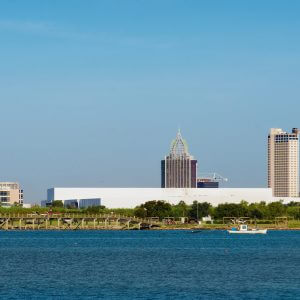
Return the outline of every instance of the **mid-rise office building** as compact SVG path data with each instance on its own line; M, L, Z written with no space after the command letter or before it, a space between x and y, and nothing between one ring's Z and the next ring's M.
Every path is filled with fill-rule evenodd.
M186 141L182 137L180 131L178 131L176 138L172 143L169 155L165 157L165 159L161 161L161 188L197 188L197 161L190 155L188 151L188 147Z
M0 182L0 205L3 206L11 206L15 204L23 205L23 191L20 187L20 185L16 182Z
M268 137L268 187L272 189L274 197L299 197L299 143L298 139L299 135L299 131L297 128L293 128L292 133L288 133L279 128L272 128Z

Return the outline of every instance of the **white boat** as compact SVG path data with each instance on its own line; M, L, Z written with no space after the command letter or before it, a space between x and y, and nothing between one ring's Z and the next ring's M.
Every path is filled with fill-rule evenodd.
M233 228L230 230L227 231L231 234L265 234L267 233L267 229L250 229L249 230L248 225L244 224L241 225L240 224L238 228Z

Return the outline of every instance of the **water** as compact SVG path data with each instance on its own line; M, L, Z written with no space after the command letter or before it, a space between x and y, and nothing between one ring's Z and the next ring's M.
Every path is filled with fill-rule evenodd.
M49 231L6 232L0 231L0 299L7 299L268 299L300 299L300 231L278 231L270 232L266 235L238 235L232 236L223 231L212 231L195 234L185 231Z

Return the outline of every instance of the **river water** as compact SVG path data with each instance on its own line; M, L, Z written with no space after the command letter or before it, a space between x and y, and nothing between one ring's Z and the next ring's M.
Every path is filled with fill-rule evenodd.
M192 234L188 231L6 231L0 231L0 299L7 299L300 299L300 231L272 231L265 235L230 235L224 231L210 231Z

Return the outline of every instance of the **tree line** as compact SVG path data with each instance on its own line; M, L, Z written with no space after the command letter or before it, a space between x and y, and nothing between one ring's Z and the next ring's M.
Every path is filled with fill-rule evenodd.
M138 217L157 217L161 218L172 217L176 218L183 217L198 219L200 219L209 215L218 221L226 217L247 217L262 220L272 220L278 217L282 217L284 216L296 219L300 219L300 202L290 202L289 204L285 204L281 201L273 202L266 204L266 202L254 203L249 204L245 200L237 204L233 203L226 203L220 204L214 207L208 202L201 202L194 201L192 205L187 205L184 201L180 201L177 205L172 205L164 201L148 201L134 209L134 215Z
M186 217L190 219L200 219L209 215L216 220L221 220L225 217L247 217L260 220L273 220L277 217L290 217L300 221L300 202L292 202L285 204L281 201L273 202L266 204L266 202L254 203L249 204L245 200L237 204L233 203L225 203L214 206L207 202L200 202L194 201L190 206L183 201L180 201L177 205L172 205L165 201L161 200L154 200L152 201L148 201L141 205L133 209L127 208L110 209L103 206L90 207L82 209L63 207L62 201L54 201L51 208L42 208L38 206L34 206L31 208L23 208L19 206L13 206L9 208L0 207L0 213L47 213L50 209L54 212L65 213L111 214L123 215L130 217L136 216L142 218L153 217L157 217L161 219L169 217L177 218Z

